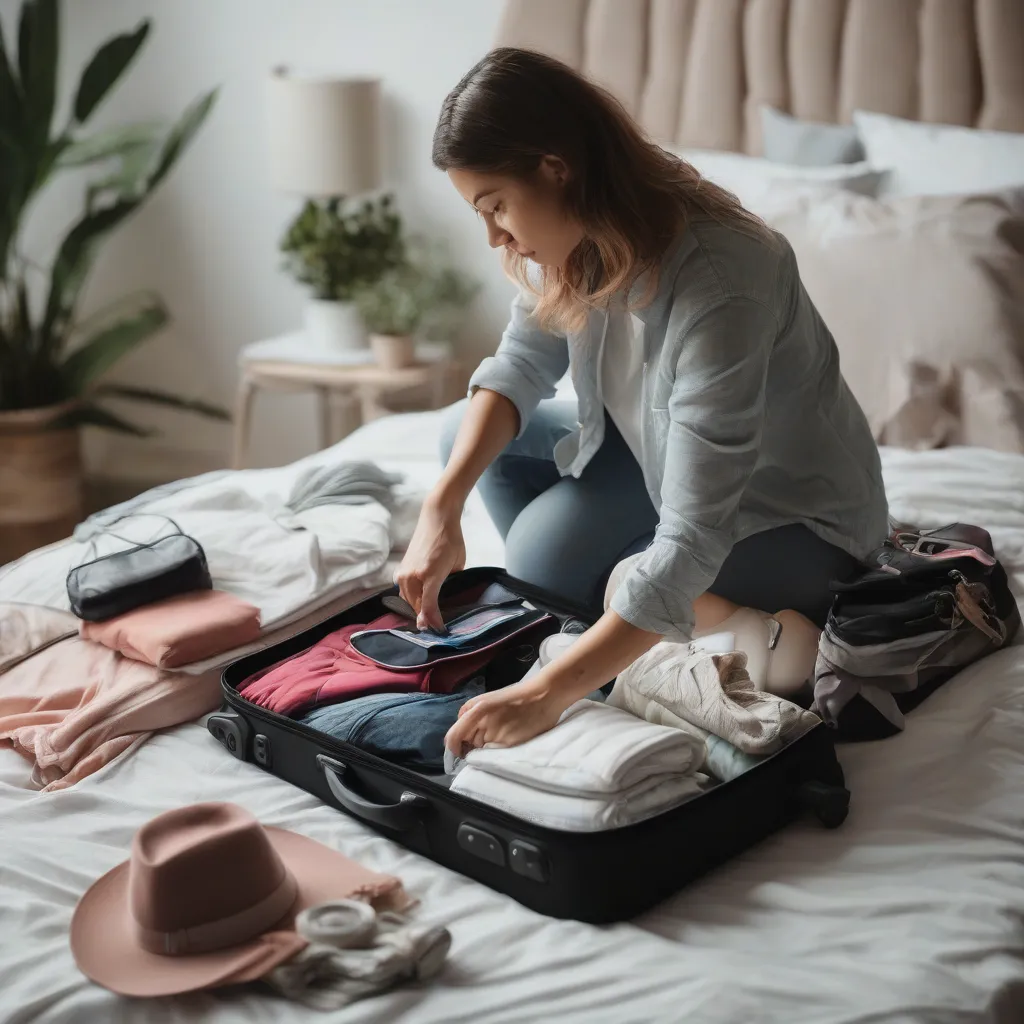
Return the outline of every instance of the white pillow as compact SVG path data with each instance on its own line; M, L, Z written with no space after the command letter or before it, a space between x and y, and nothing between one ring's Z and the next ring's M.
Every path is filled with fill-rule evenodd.
M693 166L710 181L727 189L752 213L760 215L771 203L775 192L796 186L821 186L839 188L866 196L877 196L887 173L864 161L856 164L837 164L824 167L802 167L795 164L777 164L770 160L717 150L676 150L675 155Z
M825 186L870 195L878 193L886 172L867 162L822 166L805 166L782 164L765 159L726 151L690 149L675 150L675 155L694 166L705 177L736 195L745 208L758 215L770 204L774 191L794 186Z
M1024 185L1024 134L922 123L874 113L855 111L853 118L865 148L868 162L892 169L880 192L886 195L942 195L992 192Z
M1014 194L869 198L848 192L815 190L775 197L775 208L762 216L788 239L796 255L803 284L838 345L843 375L865 412L877 439L914 448L959 443L1024 452L1024 415L1017 415L1024 389L1024 220Z
M857 163L865 160L864 148L855 126L851 124L833 124L801 120L765 104L761 109L762 144L764 157L772 162L815 167Z

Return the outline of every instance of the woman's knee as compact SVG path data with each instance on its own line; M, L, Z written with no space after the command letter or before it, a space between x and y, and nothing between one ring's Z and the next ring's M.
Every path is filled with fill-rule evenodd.
M581 605L590 606L600 601L597 587L608 569L595 551L591 531L572 514L572 502L563 500L566 496L557 485L543 493L524 508L515 519L506 537L505 552L506 567L510 575Z
M442 464L446 465L454 447L455 440L468 406L468 398L465 398L444 410L439 442L439 452Z

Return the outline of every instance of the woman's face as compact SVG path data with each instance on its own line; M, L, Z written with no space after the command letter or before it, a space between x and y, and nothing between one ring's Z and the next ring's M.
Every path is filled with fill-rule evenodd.
M504 247L545 266L562 267L583 237L582 227L566 212L564 198L567 175L564 163L556 158L544 157L534 177L528 181L503 175L454 168L447 172L452 183L465 200L476 209L486 225L489 243L493 248Z

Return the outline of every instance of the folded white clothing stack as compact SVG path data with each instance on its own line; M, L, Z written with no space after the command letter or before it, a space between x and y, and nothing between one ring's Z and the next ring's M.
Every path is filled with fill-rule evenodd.
M705 758L704 741L685 731L651 724L625 711L583 699L568 708L554 728L518 746L508 748L487 746L469 752L450 789L542 826L569 831L596 831L629 825L664 812L699 794L706 779L696 771Z
M820 721L816 715L781 697L757 689L746 669L747 656L741 651L722 654L701 650L697 643L685 644L661 641L621 673L608 699L609 706L625 710L650 722L687 730L692 726L723 739L745 754L765 755L773 753L813 728Z

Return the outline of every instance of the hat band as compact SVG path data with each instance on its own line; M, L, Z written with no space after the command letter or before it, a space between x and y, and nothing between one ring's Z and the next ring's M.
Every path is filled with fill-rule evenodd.
M206 953L243 943L260 935L284 917L295 902L298 894L297 882L292 874L286 870L284 877L276 889L256 903L235 914L188 928L174 931L162 931L147 929L135 921L135 932L138 943L146 952L170 956L192 955Z

